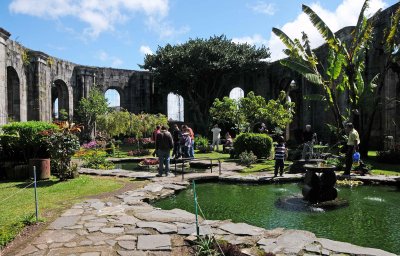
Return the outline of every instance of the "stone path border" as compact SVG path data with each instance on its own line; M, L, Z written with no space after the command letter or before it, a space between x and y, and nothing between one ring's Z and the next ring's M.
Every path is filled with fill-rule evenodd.
M180 190L186 189L189 184L187 180L181 181L179 177L170 177L152 178L153 173L144 173L116 171L96 171L82 168L81 173L104 175L114 175L122 177L151 179L150 183L143 188L125 192L108 201L93 199L76 204L47 227L47 229L16 255L78 255L82 256L113 255L186 255L191 252L188 241L195 239L195 218L193 214L180 209L164 210L153 207L148 201L169 196ZM361 247L347 243L317 237L312 232L279 228L272 230L268 230L243 223L235 223L225 220L200 220L200 231L202 235L213 234L219 239L246 247L242 251L248 255L256 255L261 250L279 255L374 255L385 256L394 254L378 249ZM267 175L259 176L245 176L226 170L221 177L214 173L198 173L185 175L186 179L195 179L208 178L235 181L258 181L265 182L273 179ZM295 174L274 180L290 180L301 179L301 175Z

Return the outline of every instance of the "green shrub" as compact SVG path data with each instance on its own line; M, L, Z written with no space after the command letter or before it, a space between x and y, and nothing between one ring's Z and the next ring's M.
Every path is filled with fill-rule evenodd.
M57 174L61 180L65 180L72 177L70 166L71 158L80 148L79 139L75 134L58 131L50 133L42 139L47 142L47 146L48 150L51 160L51 164L52 172Z
M110 161L106 160L106 155L104 151L96 149L92 150L88 150L82 157L82 158L84 162L82 166L86 168L99 169L113 169L115 165Z
M50 123L39 121L29 121L27 122L15 122L1 126L4 134L0 135L0 143L3 150L7 155L4 157L14 160L24 160L26 163L29 159L38 157L43 158L49 157L47 150L46 142L42 139L47 135L42 132L50 130L56 130L59 128L55 125Z
M243 133L236 137L234 141L234 147L236 157L237 155L238 157L240 153L247 151L251 151L258 157L256 158L268 157L270 156L272 145L272 138L265 134L255 133Z
M204 137L200 136L196 136L198 137L195 137L195 143L196 147L199 151L201 153L207 153L211 152L211 148L210 148L208 139Z
M239 154L239 162L241 165L248 166L257 162L257 156L253 154L253 152L252 151L248 152L249 151L245 151Z

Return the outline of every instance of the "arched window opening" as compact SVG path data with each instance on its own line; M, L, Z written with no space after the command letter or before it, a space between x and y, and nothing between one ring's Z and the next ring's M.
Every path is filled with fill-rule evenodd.
M120 94L117 90L113 89L108 89L105 93L105 98L107 99L108 105L109 107L113 108L117 108L119 109L121 105L120 104Z
M70 114L71 114L68 89L67 85L63 80L59 79L56 79L52 84L51 96L52 100L52 118L54 119L61 120L65 121L70 119Z
M168 119L172 121L175 121L184 122L184 101L183 97L177 94L171 93L170 94L169 92L167 101L168 107Z
M20 121L20 102L21 104L20 95L20 80L16 71L13 67L7 67L7 104L8 118L11 120L16 121Z
M234 88L230 91L229 98L236 100L238 100L244 97L244 90L239 87L236 87Z

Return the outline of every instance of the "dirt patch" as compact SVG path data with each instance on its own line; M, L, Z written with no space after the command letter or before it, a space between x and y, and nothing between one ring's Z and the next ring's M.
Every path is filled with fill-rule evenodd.
M58 217L67 209L68 209L73 205L67 203L62 209L52 210L45 211L41 212L41 217L46 219L46 222L40 222L33 225L27 226L20 232L20 234L2 250L0 250L0 256L13 255L17 252L25 247L27 243L29 243L34 240L37 236L45 230L50 223L51 223ZM123 178L115 178L116 181L122 183L123 187L117 190L86 197L82 201L85 199L114 199L115 196L123 193L127 191L133 190L144 187L149 181L137 181L129 179ZM110 177L97 177L103 179L110 179Z

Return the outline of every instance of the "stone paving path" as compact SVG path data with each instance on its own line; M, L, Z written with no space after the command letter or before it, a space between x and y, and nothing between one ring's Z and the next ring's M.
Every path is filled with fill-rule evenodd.
M76 204L48 226L47 229L22 250L12 255L74 255L79 256L122 255L142 256L149 255L191 255L188 241L195 239L195 215L180 209L166 210L157 209L147 203L151 200L169 196L189 186L189 181L182 181L180 176L172 177L151 178L151 182L143 188L126 192L106 201L92 199ZM233 244L243 245L243 252L249 255L256 255L261 250L279 255L377 255L381 256L396 255L377 249L360 247L350 244L317 237L312 232L297 230L289 230L281 228L268 230L242 223L233 223L229 221L209 220L200 220L200 235L213 234L218 238ZM242 179L246 177L250 179L272 179L269 174L262 177L242 176L226 170L220 178L225 179ZM96 171L108 175L129 176L135 173L136 177L147 177L154 174L133 172L126 173L119 171ZM185 175L185 179L197 179L202 177L217 178L217 173L197 173ZM290 179L299 178L297 173L296 175L287 175L281 179ZM93 170L83 169L82 172L95 174Z

